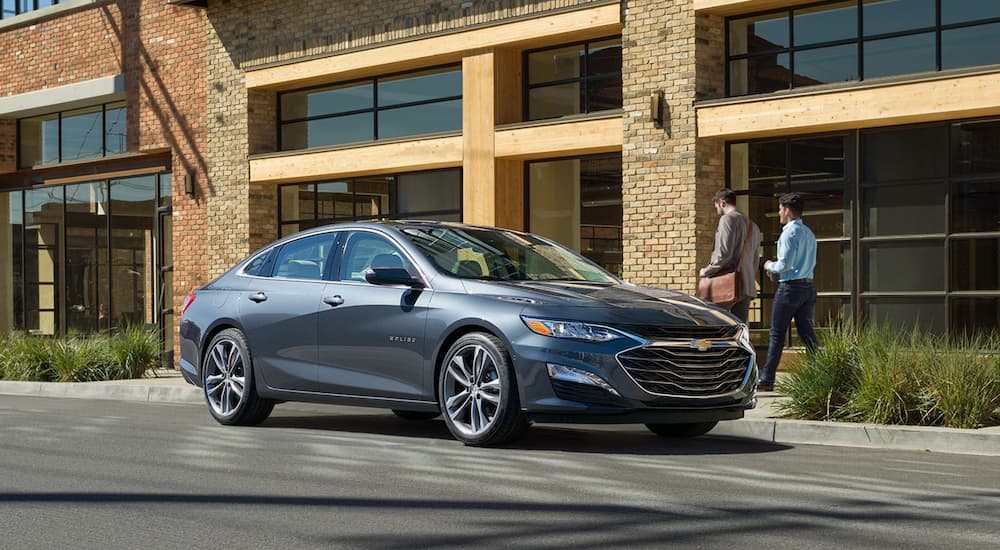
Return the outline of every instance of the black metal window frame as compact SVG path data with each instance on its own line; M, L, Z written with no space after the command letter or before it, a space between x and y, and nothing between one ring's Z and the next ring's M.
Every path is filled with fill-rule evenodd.
M522 116L525 121L545 119L530 119L529 94L531 90L548 87L575 83L580 82L583 97L582 114L590 113L589 103L590 99L589 85L590 80L599 80L622 76L621 66L617 72L590 74L590 45L617 39L620 45L622 41L622 35L612 35L596 39L572 42L524 51L522 55L522 65L524 73L522 95ZM581 77L552 80L531 84L529 56L536 53L570 47L584 45L584 68Z
M441 103L463 99L462 89L456 94L431 99L402 103L397 103L386 106L379 106L379 81L396 78L449 68L461 73L463 66L459 63L451 63L395 73L390 73L373 77L321 85L282 92L278 94L276 107L277 119L277 142L279 151L296 150L301 149L285 149L283 141L284 127L291 124L338 118L348 116L372 113L372 131L373 141L379 140L379 113L399 109ZM324 90L334 87L347 86L371 82L373 100L370 108L357 109L332 113L286 119L282 118L282 97L290 94ZM334 145L345 145L339 143ZM410 134L415 136L420 134ZM357 143L362 143L366 140Z
M39 116L57 115L57 137L58 147L57 160L51 163L41 162L37 166L49 166L64 162L63 155L63 115L87 107L81 107L77 109L73 109L18 119L16 127L16 150L16 165L21 169L30 169L35 166L22 166L21 149L21 125L23 121L33 119ZM128 105L125 99L101 104L101 156L96 158L104 158L110 156L108 152L107 112L109 108L125 110L127 118ZM127 151L127 122L125 128L125 142ZM88 159L72 159L75 161ZM111 155L122 154L116 152Z
M955 331L952 299L971 298L1000 298L1000 288L992 290L951 290L952 242L961 241L1000 239L1000 231L953 232L952 196L957 193L957 186L966 183L997 181L998 174L964 175L953 173L956 129L960 124L995 121L997 117L986 117L843 131L732 141L726 143L725 152L726 183L732 185L731 149L733 145L783 141L786 147L784 192L790 192L792 178L790 148L793 141L835 137L849 137L854 150L844 153L854 155L851 173L845 171L844 208L850 210L850 234L839 238L818 238L817 243L840 242L850 245L851 278L848 291L817 292L817 297L848 298L848 307L852 318L865 322L865 300L883 298L917 299L922 298L941 298L945 317L943 326L948 333ZM875 187L889 187L919 183L927 180L907 180L878 184L867 184L863 181L864 173L863 137L879 133L929 127L945 127L945 150L947 169L943 176L932 180L943 185L944 231L940 233L868 236L864 232L864 190ZM941 261L944 277L942 290L928 291L867 291L862 277L867 274L866 245L881 243L915 243L933 241L943 242ZM773 293L763 292L763 269L758 270L758 281L762 290L757 298L773 300ZM737 196L772 196L772 193L754 193L752 187L744 190L734 190ZM762 240L761 246L776 245L776 239ZM769 324L770 320L762 317L760 322ZM793 339L789 328L788 343ZM775 194L775 210L777 210L777 194ZM809 212L807 204L806 213L807 220Z
M3 9L0 9L0 19L6 19L55 5L59 4L61 0L49 0L49 4L41 5L39 0L13 0L13 13L8 13L7 0L4 1Z
M20 293L22 297L27 296L28 287L32 285L49 284L36 281L29 282L24 270L27 260L27 195L29 191L48 188L57 189L62 197L61 231L57 235L57 243L53 245L46 245L45 249L58 251L58 262L54 278L53 301L54 309L40 309L54 314L57 335L65 335L67 330L65 306L62 302L65 298L59 283L67 260L67 237L66 190L68 186L90 183L100 184L105 195L110 198L110 184L116 178L96 178L93 180L55 185L5 189L5 193L19 192L20 196L21 228L21 247L19 260L22 272ZM156 241L161 241L160 217L172 215L171 206L163 206L161 178L170 177L171 171L160 171L141 175L152 176L155 182L154 201L156 208L153 214L153 230ZM109 199L106 205L105 228L106 234L104 251L107 270L112 268L112 238L113 204ZM173 270L172 259L170 265L155 265L156 271L150 275L154 278L154 302L161 295L162 285L162 274ZM153 307L157 327L164 335L163 316L173 313L172 307L166 307L161 303ZM27 308L23 307L20 312L14 312L15 328L19 330L26 330L27 318ZM109 312L113 311L113 281L109 274L106 288L108 301L107 308ZM162 255L162 242L154 242L154 257L161 261L165 261ZM109 332L116 328L109 324L104 331Z
M941 3L946 0L935 0L935 24L930 26L864 36L864 0L855 0L857 12L857 24L854 37L843 39L797 46L795 42L794 12L828 5L843 4L845 0L826 0L819 2L725 17L725 88L727 97L737 97L747 95L758 95L754 93L733 95L732 90L731 62L785 54L789 56L788 65L788 89L796 89L794 85L795 71L795 53L852 44L857 46L857 72L859 81L865 81L864 64L864 46L866 42L931 33L935 33L935 71L942 71L942 32L951 30L1000 23L1000 17L980 19L942 25L942 16ZM730 26L733 21L772 14L784 14L787 19L789 47L731 55Z
M280 185L278 190L277 219L277 226L280 238L283 225L307 223L313 226L352 221L404 219L408 216L429 216L452 215L457 214L461 220L463 213L463 203L461 199L463 192L464 180L461 168L445 168L432 170L398 173L372 177L384 177L389 184L388 188L389 208L388 212L383 215L373 217L365 216L357 216L356 205L357 192L351 191L354 215L350 217L332 218L319 216L319 197L317 186L326 183L344 182L351 183L362 178L347 178L339 180L328 180L286 184ZM400 211L398 203L398 186L400 177L415 174L429 174L447 171L457 172L459 176L459 209L428 210L424 211ZM305 184L311 186L313 195L313 216L309 218L282 219L282 205L283 201L281 189L287 187L300 187Z

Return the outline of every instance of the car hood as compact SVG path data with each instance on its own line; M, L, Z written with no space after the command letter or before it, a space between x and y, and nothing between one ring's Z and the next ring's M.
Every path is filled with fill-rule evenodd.
M680 292L626 283L608 285L583 282L543 281L510 281L472 282L466 281L467 290L474 294L492 294L503 300L525 303L525 314L555 315L565 319L569 315L578 320L611 323L633 323L699 325L731 325L739 322L727 311ZM566 307L576 310L571 313Z

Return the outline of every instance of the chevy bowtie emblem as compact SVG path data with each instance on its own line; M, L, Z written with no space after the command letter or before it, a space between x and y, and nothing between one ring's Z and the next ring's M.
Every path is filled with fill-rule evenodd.
M703 352L709 350L713 345L710 340L690 340L689 347Z

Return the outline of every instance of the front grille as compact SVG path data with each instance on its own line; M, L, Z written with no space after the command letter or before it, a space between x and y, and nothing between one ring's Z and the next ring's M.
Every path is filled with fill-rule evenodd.
M679 326L663 325L617 325L616 328L648 340L685 339L730 339L735 338L740 328L740 325L710 326L684 325Z
M736 346L715 347L703 352L686 346L646 346L625 351L618 355L619 363L641 388L652 394L670 396L702 397L729 394L739 389L750 367L750 352Z

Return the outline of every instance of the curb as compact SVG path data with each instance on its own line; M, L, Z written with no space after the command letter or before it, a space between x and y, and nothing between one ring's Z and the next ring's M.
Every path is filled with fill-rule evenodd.
M707 435L711 437L751 439L778 444L801 444L858 447L876 449L939 452L943 453L1000 456L1000 428L988 428L973 430L933 427L901 426L764 418L757 417L722 422ZM28 396L80 398L166 403L204 403L203 390L180 381L176 383L156 384L125 382L108 383L102 382L68 383L0 381L0 394Z
M168 385L153 385L129 383L117 383L113 384L98 382L68 383L39 382L0 381L0 394L30 396L79 398L168 403L204 403L204 396L201 389L193 386L188 387Z
M964 429L933 427L882 425L783 419L744 419L721 423L708 434L712 436L747 438L782 444L803 444L858 447L877 449L939 452L943 453L1000 456L1000 432L992 429Z

